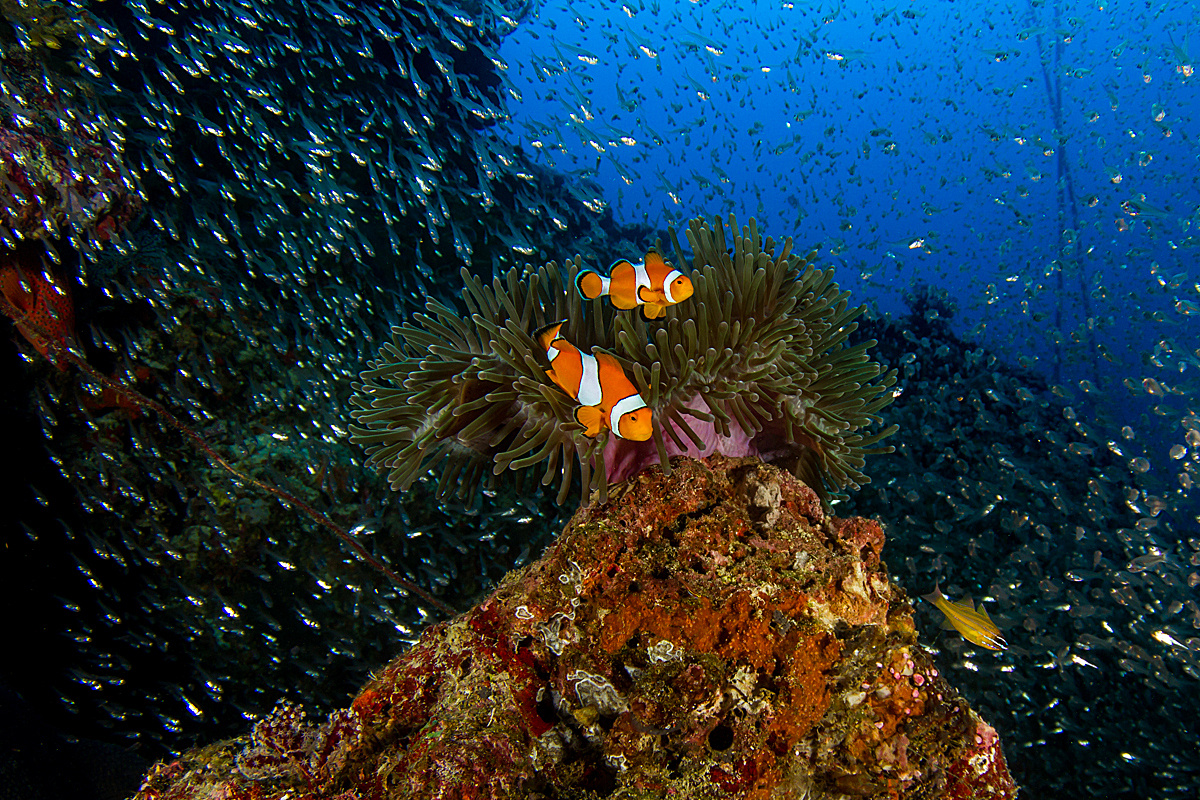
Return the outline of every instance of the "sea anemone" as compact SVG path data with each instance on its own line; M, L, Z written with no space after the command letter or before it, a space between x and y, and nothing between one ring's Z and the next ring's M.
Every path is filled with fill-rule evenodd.
M792 242L763 241L753 219L740 231L731 215L732 253L721 221L692 220L686 228L695 294L656 320L646 320L636 311L614 311L604 300L583 301L573 287L582 261L511 270L487 285L463 269L465 313L431 299L425 313L400 326L354 387L351 439L367 448L369 466L386 469L393 489L406 489L429 470L440 467L439 495L471 496L481 483L510 470L521 476L539 469L543 486L558 480L558 503L566 501L577 461L586 499L595 490L604 501L608 486L655 462L669 470L670 455L754 455L785 466L821 494L865 483L864 456L892 450L880 444L896 427L879 430L880 410L893 399L894 372L886 374L866 354L873 341L846 346L862 308L849 308L847 295L832 280L832 271L813 267L814 252L803 258L792 254ZM586 353L598 347L616 356L654 413L654 433L648 442L629 442L605 432L588 438L574 418L575 402L546 377L547 357L531 338L534 331L556 320L567 320L562 333ZM673 229L669 233L680 264L688 261Z

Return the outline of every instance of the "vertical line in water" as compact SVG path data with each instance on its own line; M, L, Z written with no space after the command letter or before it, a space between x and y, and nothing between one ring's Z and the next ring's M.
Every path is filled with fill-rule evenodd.
M1060 1L1056 0L1052 5L1052 23L1050 29L1055 38L1052 58L1053 74L1052 78L1041 33L1036 34L1043 81L1054 124L1056 163L1056 193L1058 228L1057 257L1058 264L1055 327L1057 334L1061 337L1065 287L1064 269L1068 261L1075 266L1078 280L1080 301L1084 315L1093 380L1099 386L1096 343L1094 329L1085 322L1092 319L1092 310L1080 254L1080 237L1082 233L1079 223L1078 204L1069 163L1066 157L1066 138L1062 108L1062 75L1061 71L1062 41L1059 31ZM1054 383L1061 383L1062 367L1061 338L1055 344ZM1072 240L1068 256L1064 248L1064 235L1068 221L1072 231ZM1031 0L1029 8L1030 27L1036 27L1037 17Z

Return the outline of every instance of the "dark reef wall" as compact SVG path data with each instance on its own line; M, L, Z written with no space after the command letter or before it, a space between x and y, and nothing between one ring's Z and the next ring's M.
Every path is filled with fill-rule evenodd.
M82 373L73 359L165 406L249 479L282 485L339 525L406 579L452 603L463 603L540 547L558 512L527 492L490 493L469 509L434 502L424 481L400 499L366 471L343 437L351 381L400 315L444 290L442 276L464 264L481 276L518 261L640 248L648 232L613 229L595 189L534 166L492 133L509 92L495 47L516 21L493 6L399 3L353 7L327 1L290 4L99 4L87 13L70 4L7 5L1 31L6 204L0 211L0 280L7 316L0 385L12 457L23 476L3 487L15 523L4 552L6 607L21 608L10 632L24 654L4 664L5 676L56 723L80 735L138 742L147 755L238 728L245 714L265 713L283 695L316 703L343 696L414 637L430 615L307 518L216 466L187 436L128 393Z

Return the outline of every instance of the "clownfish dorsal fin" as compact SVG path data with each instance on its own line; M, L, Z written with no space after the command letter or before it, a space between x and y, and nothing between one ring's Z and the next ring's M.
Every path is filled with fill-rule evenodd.
M550 323L538 329L534 334L534 339L543 350L548 350L553 342L560 337L560 330L567 320L562 320L552 323Z

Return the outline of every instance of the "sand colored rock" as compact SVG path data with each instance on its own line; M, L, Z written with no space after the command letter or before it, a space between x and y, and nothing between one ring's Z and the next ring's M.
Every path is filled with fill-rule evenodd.
M631 480L604 504L581 509L542 559L509 575L492 595L470 611L428 629L416 645L379 671L348 707L321 724L307 722L297 708L285 704L256 725L251 737L216 745L153 769L137 800L197 798L636 798L772 798L822 796L956 798L1016 796L996 735L944 681L916 640L911 607L880 561L884 532L873 520L828 517L813 491L789 475L754 459L677 459L671 477L654 467Z

